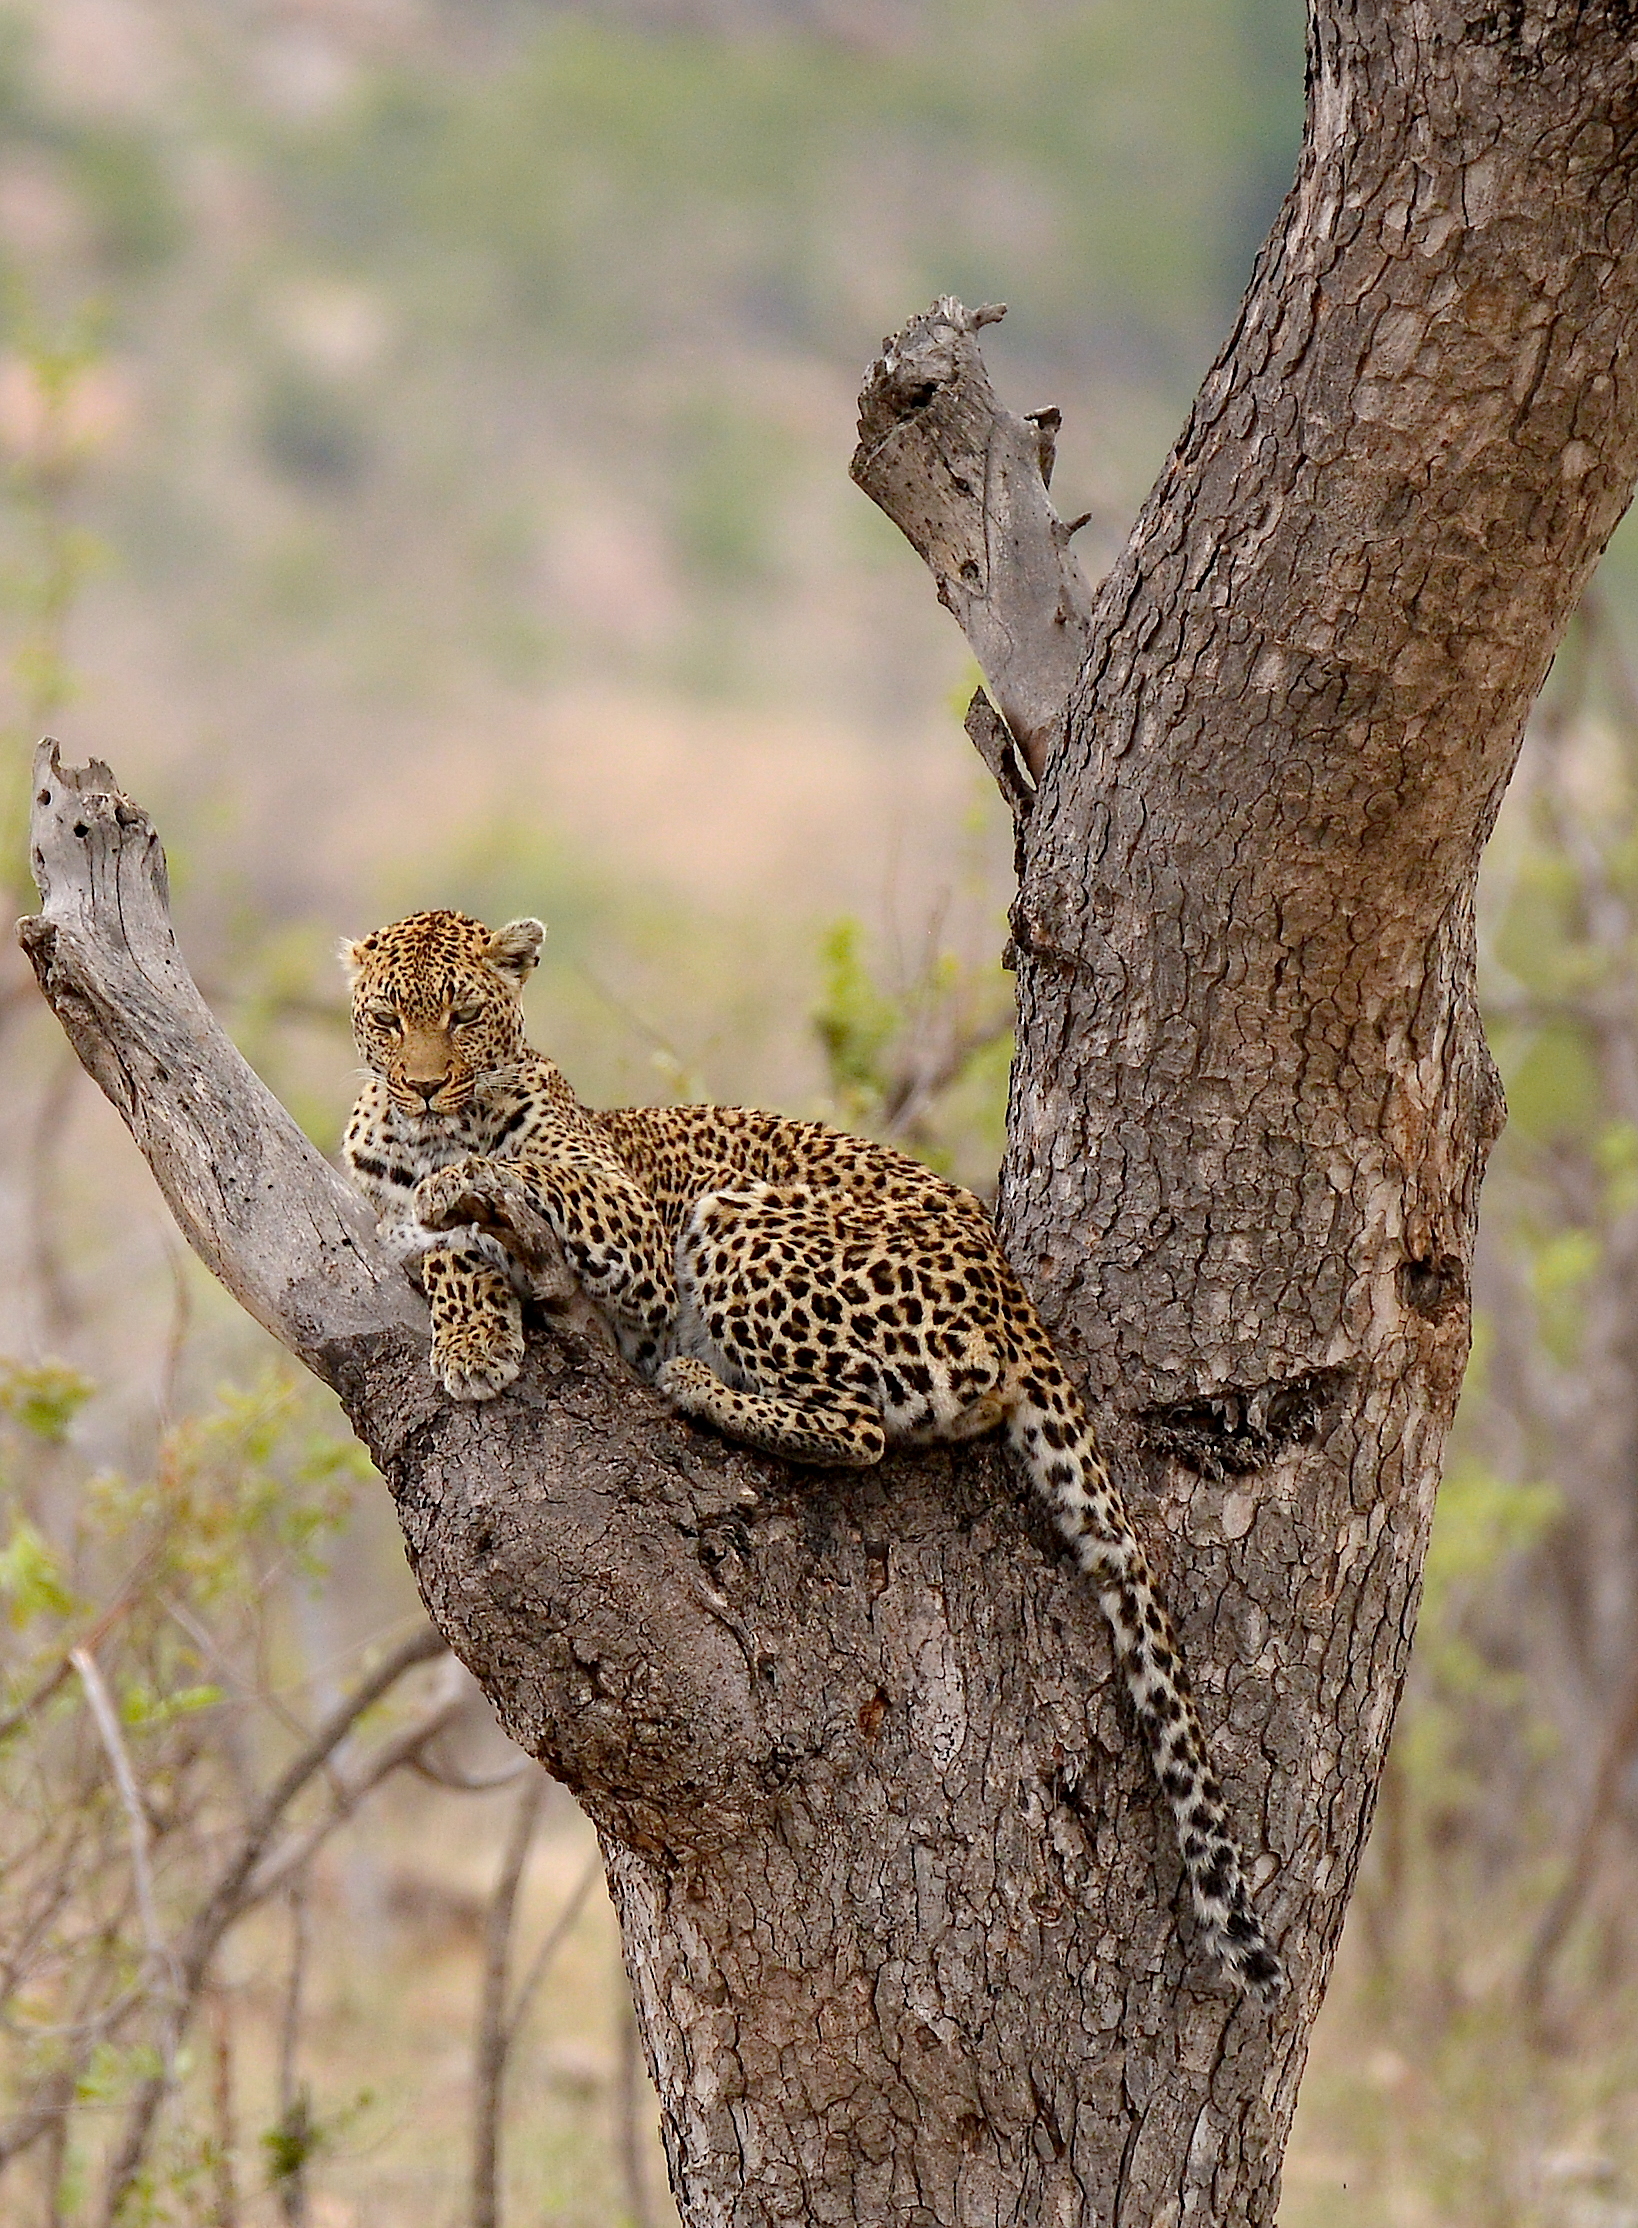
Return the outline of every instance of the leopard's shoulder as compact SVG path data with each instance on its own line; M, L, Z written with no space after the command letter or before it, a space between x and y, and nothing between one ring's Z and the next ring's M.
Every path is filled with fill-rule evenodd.
M586 1133L587 1114L556 1065L543 1056L532 1053L486 1073L474 1095L472 1149L503 1157L516 1157L533 1146L547 1145Z

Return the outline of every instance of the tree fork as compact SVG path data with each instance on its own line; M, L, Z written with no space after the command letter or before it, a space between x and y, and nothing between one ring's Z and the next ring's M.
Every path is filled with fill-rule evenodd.
M35 815L45 909L24 940L79 1053L130 1122L195 1245L260 1318L338 1390L391 1485L427 1606L516 1739L574 1789L600 1828L679 2199L690 2228L865 2222L1268 2223L1301 2065L1368 1824L1404 1667L1439 1459L1465 1359L1476 1187L1501 1106L1473 1007L1470 897L1478 857L1552 648L1638 474L1638 59L1622 5L1317 4L1302 164L1235 327L1119 563L1086 604L1045 492L1050 423L1009 417L944 303L946 372L866 390L863 450L924 448L899 475L1009 729L974 720L1025 821L1014 929L1021 1016L1003 1200L1010 1249L1087 1387L1177 1612L1241 1836L1275 1862L1258 1895L1295 1982L1276 2019L1222 1991L1191 1944L1175 1861L1088 1597L992 1449L899 1458L864 1476L789 1471L688 1429L578 1333L536 1335L520 1384L489 1408L454 1407L429 1378L420 1310L338 1184L221 1037L174 954L153 832L105 774L42 765Z

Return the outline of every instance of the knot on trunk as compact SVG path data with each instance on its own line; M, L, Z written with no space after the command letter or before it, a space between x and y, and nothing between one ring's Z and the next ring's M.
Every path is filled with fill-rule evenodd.
M1217 1481L1229 1476L1245 1476L1267 1465L1285 1451L1316 1439L1327 1410L1334 1406L1351 1374L1344 1367L1321 1368L1250 1387L1228 1386L1200 1399L1156 1405L1139 1416L1150 1446L1199 1475Z

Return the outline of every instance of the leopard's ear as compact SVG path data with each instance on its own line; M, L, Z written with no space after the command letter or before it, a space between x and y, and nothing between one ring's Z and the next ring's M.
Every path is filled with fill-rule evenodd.
M338 947L338 955L349 986L355 985L367 961L375 949L375 940L372 935L358 940L342 938Z
M506 979L520 987L537 964L541 944L546 933L544 924L538 919L526 917L508 923L490 936L484 955L486 962Z

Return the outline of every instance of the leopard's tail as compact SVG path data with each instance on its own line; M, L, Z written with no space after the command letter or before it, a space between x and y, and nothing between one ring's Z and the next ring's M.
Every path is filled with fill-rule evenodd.
M1095 1584L1157 1780L1170 1806L1197 1918L1220 1965L1240 1984L1269 1999L1282 1987L1282 1969L1250 1904L1242 1856L1228 1825L1222 1789L1215 1775L1175 1630L1074 1389L1054 1363L1035 1370L1008 1415L1008 1435L1082 1570Z

